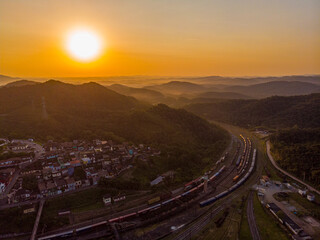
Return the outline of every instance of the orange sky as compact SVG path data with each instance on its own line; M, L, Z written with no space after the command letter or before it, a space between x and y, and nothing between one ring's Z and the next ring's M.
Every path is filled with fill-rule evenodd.
M137 75L164 75L168 76L197 75L254 76L263 75L320 74L320 0L263 0L259 1L249 0L214 0L127 0L119 1L97 0L31 0L1 0L0 5L0 74L22 77L47 77ZM98 59L89 63L80 63L69 56L63 45L68 32L77 27L86 27L96 32L108 46Z

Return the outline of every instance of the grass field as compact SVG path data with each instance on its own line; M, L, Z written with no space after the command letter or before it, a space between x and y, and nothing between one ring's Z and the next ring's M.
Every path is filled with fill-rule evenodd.
M9 233L31 232L33 228L34 222L36 218L36 212L24 214L23 211L26 207L24 208L15 207L15 208L6 209L0 211L0 234Z
M107 194L107 190L97 187L98 188L93 188L85 190L75 193L64 196L54 198L54 199L47 200L44 206L43 213L40 222L40 227L46 225L48 229L52 229L63 226L69 222L68 218L64 217L58 216L58 212L65 210L69 210L73 212L78 212L102 208L104 207L102 200L103 195Z
M247 240L251 240L252 238L248 222L246 209L247 207L247 200L244 208L242 212L242 216L240 228L239 235L239 239Z

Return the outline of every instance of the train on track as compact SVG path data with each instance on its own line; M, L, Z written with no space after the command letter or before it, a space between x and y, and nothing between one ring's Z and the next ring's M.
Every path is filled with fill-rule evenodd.
M198 178L185 185L185 192L162 202L138 211L100 222L71 230L69 230L59 233L41 237L38 238L38 240L64 239L78 236L82 234L87 234L94 231L110 229L111 233L111 224L124 222L139 218L142 220L145 220L156 216L162 212L168 211L177 207L182 203L187 202L196 197L203 189L205 184L202 178ZM212 182L226 169L224 164L219 170L219 171L212 175L207 181Z
M243 184L249 177L253 171L255 165L256 159L256 149L254 149L253 153L252 162L248 172L247 172L241 180L227 190L213 197L199 203L200 207L204 207L213 203L219 199L227 195L235 190Z

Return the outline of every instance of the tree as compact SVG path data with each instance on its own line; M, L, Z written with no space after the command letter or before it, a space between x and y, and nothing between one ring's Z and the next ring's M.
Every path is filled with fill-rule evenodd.
M22 185L23 188L31 191L37 191L38 187L37 180L35 175L25 175L27 176L23 176L23 180Z
M82 180L86 179L86 174L82 167L76 167L74 173L74 179L78 181L78 180Z

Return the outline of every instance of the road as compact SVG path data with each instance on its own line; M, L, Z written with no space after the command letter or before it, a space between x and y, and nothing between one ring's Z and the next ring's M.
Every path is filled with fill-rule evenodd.
M320 191L317 190L311 186L301 180L297 178L291 174L282 169L278 166L273 158L270 150L271 146L269 139L266 143L267 150L267 154L271 162L275 168L287 176L288 176L301 184L305 186L311 191L315 192L320 195Z
M36 219L34 225L31 237L31 240L34 240L36 237L37 232L39 223L40 221L41 216L43 208L45 202L44 198L43 200L40 201L42 202L40 202L38 211Z
M254 214L253 201L253 194L252 190L249 194L247 209L247 212L248 222L250 230L253 240L259 240L261 239L260 236L256 223Z

